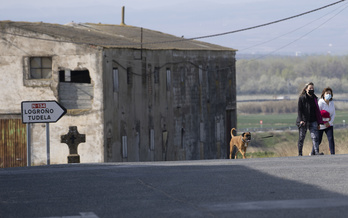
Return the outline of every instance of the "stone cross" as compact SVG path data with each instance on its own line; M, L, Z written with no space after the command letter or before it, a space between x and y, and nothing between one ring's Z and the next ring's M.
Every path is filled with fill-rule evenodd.
M85 135L86 134L80 134L77 129L77 126L70 126L69 128L69 132L65 135L61 135L61 143L65 143L68 145L69 149L69 156L67 157L68 161L68 163L80 163L80 156L78 155L77 148L80 143L85 142L86 142Z

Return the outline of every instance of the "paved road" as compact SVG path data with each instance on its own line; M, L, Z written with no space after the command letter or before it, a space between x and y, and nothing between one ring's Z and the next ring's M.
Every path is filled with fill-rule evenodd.
M57 165L34 167L0 169L0 217L74 217L93 218L116 217L262 217L348 217L348 155L325 156L274 158L235 160L212 160L173 162L119 163Z

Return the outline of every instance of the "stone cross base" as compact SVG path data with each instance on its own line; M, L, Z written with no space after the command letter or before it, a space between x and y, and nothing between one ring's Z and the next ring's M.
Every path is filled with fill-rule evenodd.
M68 163L80 163L80 156L77 154L71 154L67 157Z

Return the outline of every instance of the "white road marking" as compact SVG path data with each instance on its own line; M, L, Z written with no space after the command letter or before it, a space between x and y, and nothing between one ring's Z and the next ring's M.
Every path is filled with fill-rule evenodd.
M324 208L331 207L348 206L348 198L342 198L312 199L305 199L285 200L263 201L237 202L226 203L216 204L203 205L203 207L210 209L208 210L229 211L253 210L262 210L285 209L290 209L299 208L303 209L310 208Z
M64 216L58 217L60 216L48 217L43 217L46 218L99 218L95 213L91 212L80 212L79 214L81 215L71 216Z

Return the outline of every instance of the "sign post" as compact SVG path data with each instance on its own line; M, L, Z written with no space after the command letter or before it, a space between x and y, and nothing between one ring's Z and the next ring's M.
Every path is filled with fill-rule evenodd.
M21 104L22 122L27 124L27 145L28 161L27 165L30 166L31 164L31 149L30 142L31 138L30 133L30 123L46 123L46 138L47 160L47 165L50 165L50 150L49 127L49 123L57 122L60 118L66 114L67 110L61 105L55 101L23 101Z

